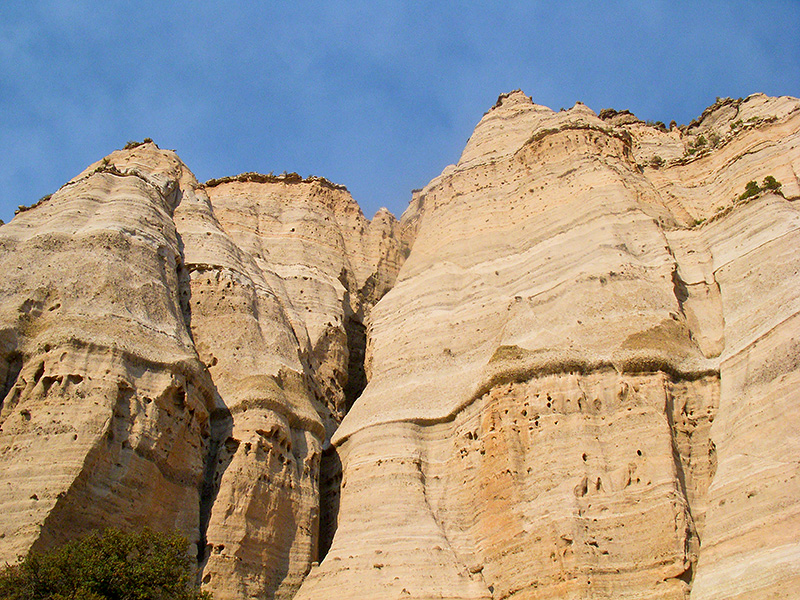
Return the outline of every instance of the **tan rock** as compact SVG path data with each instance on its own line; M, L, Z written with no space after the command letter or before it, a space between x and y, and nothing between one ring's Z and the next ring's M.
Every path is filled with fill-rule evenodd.
M343 464L341 512L330 553L306 580L297 598L321 598L347 588L346 597L653 598L769 597L796 579L794 544L798 537L797 454L790 441L794 415L779 425L777 413L791 414L791 379L796 372L795 327L797 270L792 252L798 210L781 196L767 195L740 204L737 200L747 181L775 174L791 195L799 162L797 100L750 97L722 120L716 108L685 132L665 133L632 119L604 123L583 105L559 113L534 105L520 92L506 96L482 119L459 161L414 197L409 213L418 235L394 289L376 306L370 319L369 385L333 437ZM730 128L734 116L752 110L752 125L733 132L713 150L685 155L684 136ZM749 368L754 345L767 345L759 361L775 358L754 377ZM757 518L730 500L746 494L765 516ZM432 519L446 544L420 533ZM377 550L390 554L381 569L371 568ZM696 220L711 217L719 205L724 209L706 225L693 229ZM765 412L768 389L782 398ZM737 585L736 573L747 569L752 579ZM381 498L381 507L369 508L369 498ZM657 152L665 164L648 165ZM746 446L763 449L750 459Z
M649 599L790 598L800 578L799 308L800 100L755 95L739 100L721 99L685 128L650 126L626 111L596 114L583 104L554 113L518 91L503 95L477 126L459 161L414 195L400 222L383 209L369 222L344 188L320 178L249 173L199 184L175 154L147 144L114 153L0 230L0 560L46 548L98 526L178 528L195 544L200 580L220 600L255 598ZM746 184L772 175L783 186L742 199Z
M359 393L357 352L363 352L363 320L366 312L393 282L401 260L393 233L396 223L391 215L382 211L370 224L345 189L320 179L278 178L251 174L214 183L186 194L175 215L185 248L191 290L187 303L195 346L213 378L217 393L215 436L218 454L207 490L208 522L207 530L208 556L201 579L217 598L266 597L291 598L318 555L320 518L319 473L322 448L346 411L348 393Z
M146 146L118 153L86 171L34 210L24 212L0 230L0 321L4 390L0 426L0 560L12 562L31 547L42 549L100 526L138 527L145 523L157 529L179 529L195 544L199 539L199 494L209 436L208 409L213 401L210 382L195 352L180 310L178 271L181 249L171 216L177 201L175 179L181 168L175 155Z
M363 384L364 324L369 309L392 284L404 256L395 237L396 220L383 210L369 223L344 189L321 179L240 177L203 188L174 154L146 143L98 161L43 204L24 212L2 230L0 313L4 399L0 412L2 469L0 549L8 562L32 547L43 549L96 527L178 529L188 536L199 559L203 583L220 598L292 596L317 555L320 509L318 480L321 450Z

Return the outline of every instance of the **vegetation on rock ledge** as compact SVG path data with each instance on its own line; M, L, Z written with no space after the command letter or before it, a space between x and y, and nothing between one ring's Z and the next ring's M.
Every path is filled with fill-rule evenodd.
M746 184L744 192L739 196L739 200L743 200L754 196L764 191L771 191L776 193L780 193L781 183L776 180L772 175L768 175L763 181L761 186L758 185L756 181L751 181Z
M123 149L128 150L136 148L139 146L149 143L154 143L152 139L148 137L141 142L130 140L126 143Z
M311 176L304 178L295 172L285 172L277 176L272 173L267 174L263 174L255 172L248 172L233 176L228 176L209 180L204 183L203 187L208 188L231 182L240 182L296 184L297 183L317 183L321 186L329 189L347 191L346 186L334 183L323 177Z
M15 215L30 210L39 206L50 199L52 196L52 194L47 194L41 198L33 204L28 206L24 205L19 205L15 211Z

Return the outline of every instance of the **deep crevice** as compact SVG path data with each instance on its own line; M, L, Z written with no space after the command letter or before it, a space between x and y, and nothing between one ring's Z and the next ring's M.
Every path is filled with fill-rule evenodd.
M343 325L345 330L348 355L346 384L342 391L344 398L344 415L346 415L363 392L368 383L365 366L367 343L367 329L364 323L364 308L371 306L363 297L363 289L358 293L359 303L358 313L354 313L350 304L350 294L346 291L344 299L344 307L345 317ZM338 526L338 516L341 496L342 470L341 460L335 447L326 442L320 462L319 477L319 501L320 511L319 520L318 561L322 561L328 553ZM339 278L347 290L348 284L347 271L343 270ZM372 290L374 285L367 286Z
M320 511L319 526L318 561L322 561L328 553L338 526L338 517L341 491L342 473L342 464L335 446L329 445L323 451L320 464L319 479L319 493ZM348 359L347 372L347 382L343 390L345 414L350 410L367 385L367 379L365 369L366 343L366 328L359 316L351 313L345 318L344 326L347 338Z
M340 459L335 447L330 446L323 451L320 465L319 480L320 516L318 554L317 560L321 562L328 553L338 526L338 517L341 493L342 467Z
M177 246L179 254L176 258L176 271L178 299L179 307L186 330L193 344L194 338L191 327L191 271L185 263L185 247L181 234L176 231Z
M209 555L207 537L207 532L210 521L213 506L217 496L222 476L229 465L239 442L231 437L232 429L232 415L227 409L216 409L211 412L209 419L210 424L208 446L204 464L203 482L200 492L199 521L199 539L197 551L198 576L201 576Z
M672 272L673 292L680 306L682 313L684 304L689 297L688 289L685 282L680 277L678 273L677 267L675 267Z
M345 413L351 409L354 403L364 390L367 384L365 369L366 339L366 327L355 314L346 318L344 325L347 338L348 354L348 374L347 383L343 390L345 401Z
M674 578L684 581L690 590L693 583L699 549L702 544L701 532L704 516L701 508L699 514L697 504L703 504L707 486L698 494L698 477L702 477L702 471L694 472L700 465L695 463L699 457L694 456L696 448L692 442L695 435L702 435L698 422L705 418L713 422L714 410L704 415L700 414L692 420L694 410L687 402L688 398L684 398L683 403L677 398L671 385L665 381L665 411L669 426L672 449L672 458L679 490L685 501L687 521L686 532L685 551L690 560L687 569L680 575ZM708 444L708 460L714 463L715 447L710 437L700 438ZM713 463L708 473L709 485L714 476L716 468ZM681 435L688 436L688 448L685 439L683 445L678 439ZM679 422L683 416L684 420L683 425ZM716 385L720 385L717 377Z
M204 365L205 369L203 385L213 394L214 406L209 412L207 429L204 433L205 454L203 468L203 477L199 492L199 536L196 554L198 585L202 576L209 554L207 538L207 532L222 476L230 463L235 449L230 447L233 424L232 415L223 401L208 369L209 365ZM194 345L194 336L192 330L191 293L191 270L185 261L185 247L181 234L176 231L177 245L179 254L176 258L176 272L179 309L188 336ZM175 206L180 203L181 197L176 197ZM182 193L178 187L175 194Z

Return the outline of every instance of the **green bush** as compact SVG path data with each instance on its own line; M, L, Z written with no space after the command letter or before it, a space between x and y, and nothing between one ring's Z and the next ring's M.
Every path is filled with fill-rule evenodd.
M781 188L782 184L776 180L773 176L770 175L765 178L762 185L762 189L767 190L777 191Z
M193 573L186 539L177 534L157 533L147 529L138 533L126 533L111 528L70 542L49 553L32 552L18 563L0 571L0 600L211 600L211 595L196 588L193 584Z
M18 207L15 211L15 215L30 210L39 206L50 199L52 196L52 194L47 194L39 199L38 201L33 204L29 206L23 205L18 205Z
M763 191L771 191L779 193L782 186L782 184L775 179L773 175L765 177L761 186L758 185L756 181L751 181L746 184L744 193L739 196L739 200L743 200L754 196Z
M755 181L751 181L746 184L744 193L738 198L741 200L757 195L761 190L761 189Z
M129 140L125 145L123 149L127 150L136 148L142 145L149 143L153 143L153 139L147 137L141 142L133 140Z

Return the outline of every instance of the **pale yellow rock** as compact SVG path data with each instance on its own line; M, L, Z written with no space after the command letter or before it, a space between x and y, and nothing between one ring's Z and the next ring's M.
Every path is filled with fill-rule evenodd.
M396 220L384 209L370 223L344 189L319 178L263 178L257 182L238 179L203 187L174 154L150 143L115 153L93 165L49 199L2 228L0 315L4 398L1 408L0 556L9 562L32 547L43 549L97 527L178 529L190 539L204 585L220 599L246 597L291 597L317 556L320 505L318 480L321 451L353 397L365 384L357 379L365 342L363 321L371 306L390 288L404 256L395 235Z
M369 222L344 188L321 178L250 173L199 184L177 156L150 143L111 154L0 230L0 560L49 547L96 527L178 529L190 538L202 585L220 600L263 598L637 599L682 600L793 598L800 579L800 352L800 257L800 100L759 95L717 102L687 127L650 126L624 110L596 113L581 103L556 113L517 91L503 95L477 126L458 162L413 195L400 222L383 209ZM742 198L746 184L773 176L782 187Z
M799 210L783 197L769 194L738 202L747 182L774 175L789 198L796 197L800 121L797 99L754 97L713 108L688 129L664 132L626 116L602 120L581 104L556 114L517 92L502 97L477 127L460 160L416 195L402 224L417 231L413 248L393 290L372 310L368 362L371 381L333 438L344 466L338 527L328 557L310 574L297 597L396 598L666 598L791 597L796 577L799 500L794 394L798 352L795 346L798 281L794 238ZM718 146L688 153L701 133ZM432 519L446 543L422 533ZM747 583L733 583L745 571Z
M351 376L350 361L363 346L356 337L366 312L393 283L402 258L394 235L395 219L384 210L369 223L345 189L321 179L300 180L294 177L242 176L187 192L175 214L184 245L190 292L186 301L195 344L202 361L208 366L218 394L215 426L218 454L208 492L207 560L201 581L218 599L250 597L291 598L318 554L320 518L319 475L322 448L345 413Z
M208 409L213 405L211 384L195 352L180 310L178 272L180 246L171 215L177 202L175 177L181 166L175 155L146 146L127 152L119 152L80 175L35 209L21 214L0 230L0 328L4 385L0 429L0 560L12 562L31 547L43 549L100 526L131 528L147 524L157 529L179 529L195 545L199 540L199 496L209 435ZM134 168L150 175L135 175Z

